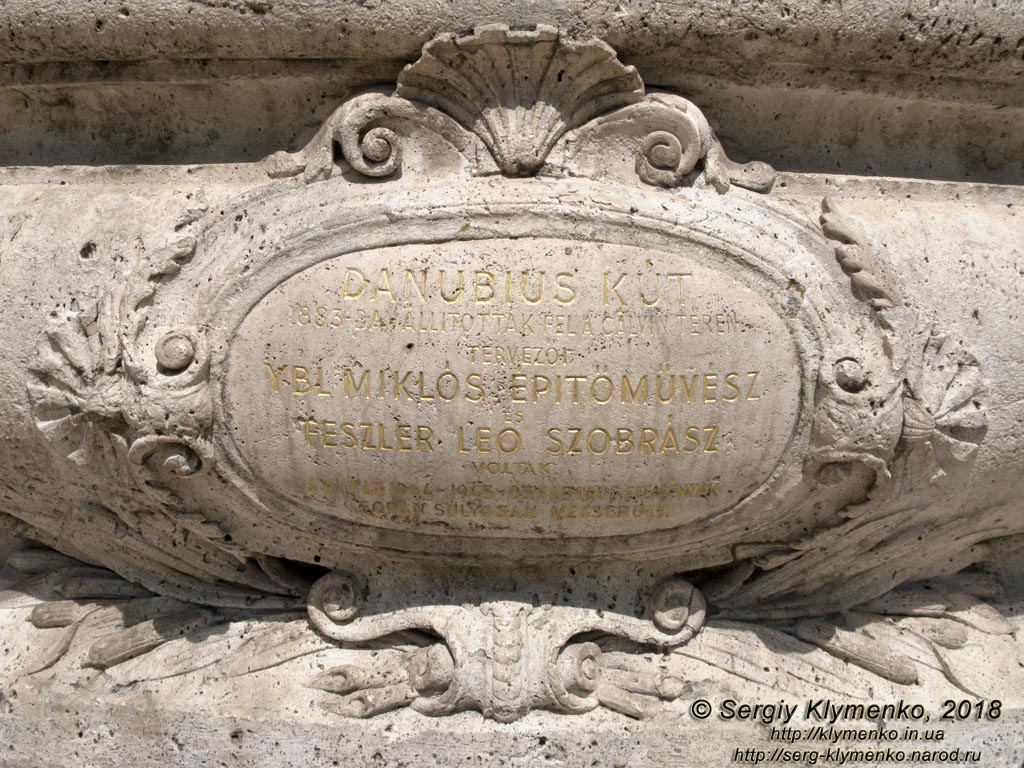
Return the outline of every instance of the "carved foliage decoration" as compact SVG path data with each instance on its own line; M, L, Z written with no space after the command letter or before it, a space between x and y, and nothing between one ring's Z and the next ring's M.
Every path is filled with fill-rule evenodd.
M147 463L182 477L196 473L212 458L204 435L212 420L211 406L206 385L206 361L202 338L196 329L181 329L163 336L152 353L139 343L147 318L149 304L160 281L175 274L192 258L196 247L195 239L185 238L148 256L136 270L122 276L97 304L54 312L29 390L37 425L44 434L63 445L69 461L117 476L126 460L135 465Z
M849 399L822 400L816 415L813 445L821 465L817 477L825 483L839 481L849 462L860 462L874 469L876 479L863 503L852 504L842 511L843 522L822 527L802 541L790 542L748 565L732 593L723 599L725 613L733 617L770 619L812 616L857 605L890 592L901 583L928 576L927 563L955 563L954 571L980 561L985 555L978 541L1010 532L996 508L976 512L973 520L959 516L937 520L930 499L918 502L911 494L969 464L987 430L988 393L979 361L960 341L939 331L905 304L891 268L854 219L841 212L833 200L823 201L822 231L834 244L838 265L850 278L852 295L869 306L885 338L893 371L892 386L869 404L879 418L870 424L858 416L857 400L868 387L872 375L853 358L837 361L828 382L821 384L847 392ZM927 533L928 547L922 552L921 542Z
M426 131L452 146L474 175L601 175L607 147L628 148L627 171L644 184L667 188L689 185L726 192L733 184L762 192L770 189L775 174L762 163L739 165L729 160L700 110L680 96L646 93L638 74L600 41L570 41L551 28L515 31L495 25L466 36L437 38L401 74L394 94L366 93L343 104L304 151L269 163L273 175L303 175L311 183L341 171L369 179L399 176L404 148ZM537 708L577 714L602 706L640 718L681 693L683 681L640 662L636 654L609 654L597 640L616 637L644 646L716 658L716 641L735 651L730 628L700 636L706 614L702 593L677 577L663 581L633 615L573 606L536 605L519 599L447 600L396 609L365 606L365 585L358 576L335 572L321 578L308 594L308 623L332 642L363 645L410 631L426 635L429 643L384 666L342 666L324 672L311 685L331 694L327 706L344 715L367 716L405 706L434 716L469 709L509 722ZM147 324L158 290L194 257L197 241L187 238L155 254L119 280L99 303L55 314L30 387L36 425L73 463L115 478L138 471L152 508L164 509L170 494L154 476L193 476L214 464L209 439L213 418L203 323L156 329ZM979 362L958 343L923 325L905 305L893 272L852 221L827 200L820 223L855 299L868 306L885 338L889 371L868 370L861 361L847 356L821 367L809 474L824 483L840 479L854 462L869 466L882 490L897 462L923 462L936 478L972 456L984 433L986 400ZM914 576L915 564L900 557L918 519L906 514L900 524L859 517L853 505L842 518L800 540L768 543L761 556L738 564L731 593L719 595L727 619L793 619L822 613L822 606L863 602ZM227 534L199 513L167 507L169 518L235 559L226 564L203 549L201 578L244 584L235 604L275 594L275 607L293 607L302 589L291 583L276 560L231 546ZM248 671L325 643L294 621L259 648L231 657L225 667ZM92 646L89 663L106 670L159 646L167 637L140 621L111 644ZM94 610L63 605L40 609L35 619L48 628L70 628L51 657L62 655ZM224 618L203 608L160 603L173 637ZM806 622L789 627L799 640L845 659L855 653L827 633L837 628ZM152 541L168 530L118 507L118 524ZM913 682L907 665L869 658L870 669L901 684ZM941 530L951 549L973 543L953 529ZM182 572L188 567L161 550L160 554ZM851 560L861 569L850 577Z
M887 334L894 364L899 372L903 446L909 454L927 453L929 463L933 466L932 479L942 477L956 464L965 462L975 453L987 427L987 390L978 360L961 342L946 335L905 307L893 270L870 243L855 221L838 210L835 202L826 198L822 204L821 226L825 236L834 241L836 258L845 273L850 276L852 293L876 312L883 331Z
M823 696L845 702L955 695L1002 699L1004 708L1018 705L1024 673L1015 623L992 606L1000 586L984 572L968 571L954 577L909 584L846 613L764 625L714 617L705 623L698 593L677 580L669 583L679 594L664 593L652 621L611 619L616 633L649 638L681 625L699 630L689 641L651 653L623 652L582 635L555 649L551 641L589 624L554 618L550 608L506 601L465 608L439 634L405 638L402 651L355 653L374 661L333 666L303 681L324 709L345 717L368 717L405 706L433 716L472 707L499 721L513 721L535 706L577 713L600 706L637 719L651 716L690 687L727 674L731 690L754 693L766 686L782 695ZM88 566L52 551L35 547L14 552L0 571L0 625L25 624L31 641L7 657L0 671L0 685L15 691L20 680L43 680L54 672L66 680L84 679L122 690L161 680L200 676L207 691L249 675L270 681L288 662L329 651L333 645L295 611L246 612L200 607L151 594L105 570ZM373 618L348 588L353 582L334 573L311 592L309 612L315 626L368 636L401 623ZM470 644L471 661L459 670L452 649ZM444 621L420 621L422 611L403 620L431 632ZM527 674L534 663L544 674L534 679Z
M883 481L887 481L899 448L901 458L912 458L920 466L921 454L927 453L936 478L945 474L953 463L961 463L972 457L985 433L987 392L977 359L958 342L942 334L906 305L893 270L854 219L841 211L833 199L822 200L821 228L825 236L834 243L836 260L849 279L852 295L870 307L885 338L894 374L891 392L871 405L897 427L890 432L903 438L899 444L889 439L872 446L872 434L860 435L851 429L842 404L828 404L829 410L819 415L817 443L837 461L854 458L857 451L836 451L842 445L870 446L865 460L875 468ZM871 375L853 358L836 362L833 374L834 384L854 397L868 386Z
M323 634L339 642L362 642L413 629L429 632L439 642L407 654L401 664L378 668L345 666L326 671L313 685L342 695L328 706L344 715L364 717L407 705L424 714L441 715L472 708L495 720L511 722L538 708L578 714L601 705L639 718L653 713L661 699L676 698L682 691L682 681L632 668L628 661L606 659L599 646L585 637L603 635L624 638L643 645L671 648L686 643L696 635L704 623L705 607L701 593L679 578L662 582L649 596L646 619L570 606L537 606L512 600L488 602L477 605L442 604L362 616L364 586L350 574L332 573L319 580L310 591L308 607L311 624Z
M941 478L975 454L987 428L987 390L977 358L963 347L961 343L928 327L923 334L923 346L908 376L904 408L903 438L911 455L907 459L926 462L931 470L921 468L921 473L931 474L930 480Z
M891 270L866 242L866 237L853 219L839 212L834 201L826 197L822 202L822 213L820 220L823 234L835 243L835 255L844 272L850 277L853 293L859 299L866 302L876 311L902 306L903 300Z
M920 696L923 690L940 690L982 698L1004 698L1024 680L1019 643L1014 642L1015 625L991 604L999 591L997 583L981 571L967 571L952 577L907 584L847 612L766 625L762 622L741 622L720 618L713 619L695 640L673 652L692 660L689 671L698 676L702 667L710 666L734 677L738 685L754 684L805 697L811 690L823 695L865 701L880 697ZM978 653L985 657L985 664L977 664Z

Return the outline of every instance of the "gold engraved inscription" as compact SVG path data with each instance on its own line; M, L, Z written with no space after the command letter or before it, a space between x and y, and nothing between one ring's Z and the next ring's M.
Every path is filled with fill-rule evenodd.
M740 320L735 310L716 311L712 314L677 312L654 316L640 312L611 312L572 314L508 312L442 312L379 308L352 310L302 302L294 308L292 322L311 330L326 331L341 329L358 332L391 332L441 334L491 334L498 338L506 334L520 335L540 329L550 337L646 337L700 335L720 335L741 333Z
M764 298L736 278L708 265L708 251L695 245L692 253L671 254L603 244L497 240L484 242L405 246L337 257L297 275L270 292L248 315L233 343L225 391L235 429L254 436L237 440L239 451L266 485L299 503L366 524L408 528L440 522L474 535L608 535L671 527L715 513L742 499L768 477L789 441L800 408L799 360L785 321Z
M584 404L603 405L615 402L638 405L686 403L725 404L761 400L758 370L673 374L667 364L655 374L587 374L583 373L533 374L510 372L507 378L499 381L494 391L488 391L483 373L471 371L462 376L448 369L435 376L422 370L372 370L344 368L339 376L321 366L305 366L263 361L275 395L332 397L334 389L345 399L403 400L421 402L464 400L469 403L483 403L490 395L506 393L511 404Z

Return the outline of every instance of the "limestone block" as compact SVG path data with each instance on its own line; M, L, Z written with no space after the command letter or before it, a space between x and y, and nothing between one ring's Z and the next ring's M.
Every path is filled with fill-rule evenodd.
M54 702L93 691L87 715L113 721L85 751L99 765L159 730L159 759L188 765L190 749L217 750L217 729L231 728L233 761L261 765L264 734L274 734L286 761L331 764L305 741L314 726L340 741L361 734L344 759L456 763L482 741L489 764L530 763L599 748L620 764L667 764L709 752L713 738L702 717L752 748L768 736L741 724L726 702L774 703L747 720L809 729L823 720L937 722L951 710L948 747L1019 761L1022 682L1020 553L1024 536L1024 344L1021 299L1024 233L1019 187L786 172L731 158L697 102L652 87L606 43L573 27L488 25L432 38L392 85L347 96L302 147L238 165L6 168L0 171L0 556L1 721L15 745L40 739L31 718ZM865 716L858 707L899 703L911 709ZM65 26L72 46L82 9ZM708 765L739 760L723 748Z

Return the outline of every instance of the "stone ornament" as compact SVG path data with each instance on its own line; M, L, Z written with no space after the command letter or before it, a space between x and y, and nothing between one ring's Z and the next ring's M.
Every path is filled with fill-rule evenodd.
M194 253L195 241L187 238L157 253L144 268L145 276L122 285L101 304L89 311L70 310L53 317L48 331L49 343L42 351L35 372L38 380L29 387L40 429L53 439L66 442L68 459L79 465L105 466L116 471L118 457L122 455L140 464L162 445L176 451L165 459L176 473L188 476L201 466L200 453L207 452L198 439L209 423L209 403L204 403L201 382L206 373L203 362L196 362L196 343L187 330L166 335L156 346L156 361L163 374L159 379L184 374L180 379L181 391L172 404L158 402L161 392L147 364L131 356L140 353L134 343L146 323L145 303L151 299L158 280L176 273ZM181 411L185 405L191 418L177 428L180 438L156 433L165 408Z
M1007 532L996 511L970 519L936 519L913 494L969 465L986 431L987 392L979 359L907 305L883 250L829 199L819 220L802 217L768 197L775 174L766 164L731 162L698 107L677 95L647 92L638 74L598 40L572 40L553 28L518 30L488 25L467 36L438 36L401 74L393 92L368 92L343 102L304 150L266 159L267 184L214 211L199 205L117 280L96 307L74 301L55 315L29 387L36 426L76 470L86 500L59 519L27 509L20 514L26 537L74 551L103 569L33 553L56 567L29 570L57 600L33 611L34 626L67 630L35 667L43 670L87 637L86 665L111 671L201 628L254 616L286 620L209 663L226 676L259 672L333 642L351 647L381 642L398 650L393 663L329 668L309 682L332 712L365 717L405 705L430 716L470 709L507 723L539 708L578 715L600 706L640 718L680 695L685 678L649 651L695 658L764 685L764 648L747 644L743 634L769 621L780 645L814 646L829 684L856 689L836 658L900 685L914 684L920 659L937 655L947 676L966 691L959 665L944 655L967 642L964 627L1005 640L1006 628L978 591L945 584L940 607L923 608L900 584L949 577L984 557L979 543ZM894 614L917 651L909 656L865 643L863 628ZM87 627L101 615L122 624L98 641ZM779 674L805 679L796 657ZM929 548L908 548L923 527ZM860 619L832 615L860 606Z
M596 633L626 638L638 644L669 648L691 640L704 624L705 606L701 593L682 580L669 580L658 585L648 600L650 618L642 620L620 614L562 606L537 606L513 601L486 602L479 605L433 605L390 612L381 616L359 617L362 587L350 574L331 573L314 584L309 597L309 622L325 636L344 643L364 641L411 629L427 630L444 641L406 654L399 668L338 667L322 674L312 685L343 696L327 706L345 715L364 717L408 704L424 714L441 715L472 708L495 720L510 722L539 707L577 715L601 705L637 718L654 713L659 698L675 698L682 691L682 681L646 670L643 665L618 666L604 659L600 646L578 638Z
M394 95L367 94L353 98L335 112L309 146L296 157L281 154L270 159L271 175L279 176L302 172L307 182L332 176L336 145L351 168L369 177L388 177L402 168L403 141L415 127L436 135L465 157L475 174L499 173L512 177L537 175L546 169L572 173L574 163L581 163L584 176L598 170L587 165L589 156L603 143L623 140L635 145L635 173L647 184L676 187L701 163L704 179L722 193L733 183L762 192L771 188L775 174L765 163L735 164L726 157L701 111L688 101L670 94L646 94L636 69L622 65L611 48L599 40L574 41L545 26L521 31L495 25L479 28L471 36L439 36L425 46L422 57L401 72Z

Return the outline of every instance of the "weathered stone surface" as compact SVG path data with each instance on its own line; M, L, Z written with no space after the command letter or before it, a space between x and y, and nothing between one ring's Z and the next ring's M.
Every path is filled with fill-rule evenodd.
M1024 31L1020 10L1013 3L921 2L899 5L883 1L851 4L806 2L663 4L640 2L613 4L567 3L305 3L179 2L42 4L28 0L4 4L0 19L0 110L11 115L0 150L0 164L13 165L252 162L275 151L301 147L343 99L364 87L391 83L434 34L467 31L481 23L550 24L608 41L652 86L681 92L699 104L719 128L725 146L740 159L757 158L785 171L927 178L1019 184L1024 177L1020 80Z
M712 267L714 255L695 243L687 257L645 250L541 238L399 247L336 257L289 278L251 310L233 340L223 392L233 441L247 467L267 489L341 518L427 533L562 537L625 535L693 523L730 507L768 480L791 442L801 404L800 361L783 318L757 293ZM403 487L392 491L378 484L386 463L386 476Z
M154 734L216 751L209 724L281 735L286 760L327 759L303 747L310 722L342 738L347 717L374 718L346 762L455 760L471 743L432 725L446 715L505 764L518 739L557 732L550 749L524 753L524 762L567 755L590 737L627 717L651 723L630 731L640 752L596 734L585 749L614 750L619 764L686 760L720 745L727 700L787 704L802 711L801 728L820 722L811 701L855 706L838 717L854 724L974 720L942 744L983 752L986 761L1018 760L1021 682L1021 542L1024 540L1018 187L782 172L731 159L704 112L692 100L644 86L642 73L576 27L511 29L506 24L437 36L389 87L345 96L300 145L248 164L203 167L10 168L0 173L0 721L10 725L11 747L34 738L30 713L93 690L99 712L151 708ZM443 759L399 747L385 755L375 728L454 747ZM117 716L126 734L89 752L94 762L115 761L116 744L134 749L148 726ZM857 715L857 706L914 702L920 714ZM751 748L769 733L729 730ZM556 731L558 715L574 715L572 735Z
M288 4L250 0L215 2L126 2L117 7L95 0L73 4L9 0L2 13L7 61L32 62L166 58L232 59L319 58L416 58L422 45L437 35L497 22L519 28L543 23L558 26L575 36L603 38L628 58L662 53L671 47L675 54L752 61L764 57L821 67L958 73L965 68L982 77L1011 79L1022 74L1019 40L1024 33L1024 15L1013 3L971 3L966 0L918 1L899 6L880 0L848 5L799 0L762 2L748 8L725 2L683 6L644 2L623 4L568 2L545 7L527 4L473 3L430 4L317 2Z

